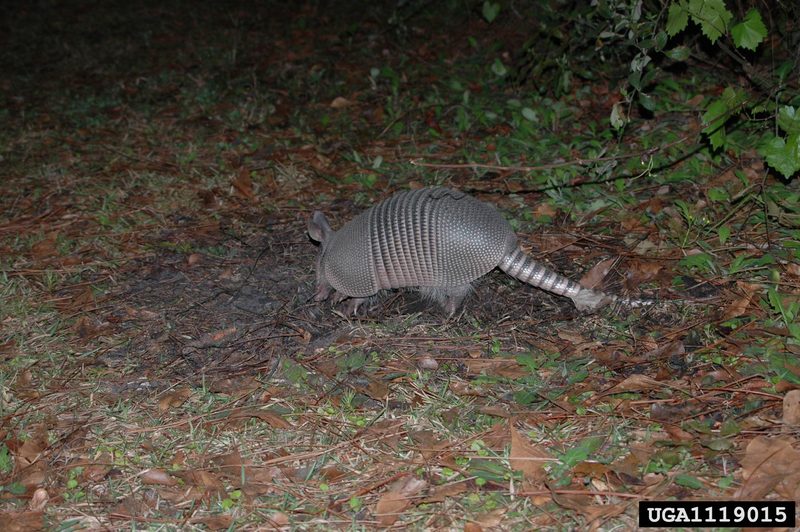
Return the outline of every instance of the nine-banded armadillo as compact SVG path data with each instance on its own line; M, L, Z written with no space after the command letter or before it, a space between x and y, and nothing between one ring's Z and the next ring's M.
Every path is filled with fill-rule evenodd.
M539 263L523 252L511 227L494 207L462 192L442 187L431 187L398 193L373 206L354 218L337 231L333 231L322 213L315 210L308 224L309 235L321 244L316 266L317 282L316 301L325 300L335 291L337 302L350 297L349 311L355 312L362 302L382 289L419 287L424 294L440 303L451 316L471 289L469 284L497 267L521 281L571 299L579 310L594 310L604 305L618 301L617 297L583 287Z

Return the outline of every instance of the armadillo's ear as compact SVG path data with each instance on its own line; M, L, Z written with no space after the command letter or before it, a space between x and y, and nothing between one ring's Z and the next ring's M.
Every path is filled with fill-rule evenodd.
M314 211L314 212L308 223L308 232L311 238L316 241L321 243L326 241L333 232L324 214L319 211Z

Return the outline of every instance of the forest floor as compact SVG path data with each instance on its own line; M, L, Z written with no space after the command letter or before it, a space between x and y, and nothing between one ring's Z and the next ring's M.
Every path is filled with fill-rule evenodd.
M635 527L640 500L796 497L800 466L796 425L800 416L796 291L800 267L776 250L793 250L794 233L770 225L756 188L796 191L796 184L773 181L755 155L705 158L699 139L698 101L717 89L712 80L682 85L674 92L675 113L633 119L624 137L608 130L619 82L607 71L556 99L529 80L498 76L495 56L511 64L526 40L525 24L490 25L476 13L404 13L391 2L336 9L306 4L162 3L19 3L3 36L0 130L0 530L109 528L186 529L317 528L559 529ZM457 187L499 207L533 256L573 279L619 294L655 298L655 305L579 314L569 300L523 285L497 270L478 281L463 308L451 318L410 291L385 293L359 316L344 316L341 306L314 302L316 247L305 231L312 211L323 210L335 228L394 191L429 185ZM784 291L768 292L764 284L779 274Z

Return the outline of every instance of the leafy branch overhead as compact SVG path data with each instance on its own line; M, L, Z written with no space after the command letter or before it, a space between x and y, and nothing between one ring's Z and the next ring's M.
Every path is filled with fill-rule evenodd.
M749 134L750 141L769 165L788 179L800 170L800 136L795 125L795 106L778 104L789 99L785 77L793 58L786 57L783 65L777 69L773 75L775 81L770 92L765 95L760 89L764 84L762 79L754 79L749 89L729 85L719 97L710 100L703 115L704 133L715 150L733 148L736 144L728 143L726 135L726 126L743 127ZM690 19L711 43L734 59L734 63L752 78L758 74L746 55L736 53L735 48L754 53L769 34L758 10L752 7L738 24L730 25L734 17L722 0L681 0L670 5L665 30L671 38L687 30ZM765 128L762 116L773 116L778 128ZM730 37L734 50L717 40L726 35ZM680 60L688 59L688 55L682 54ZM671 54L672 59L678 58L678 54ZM758 58L758 54L748 56Z

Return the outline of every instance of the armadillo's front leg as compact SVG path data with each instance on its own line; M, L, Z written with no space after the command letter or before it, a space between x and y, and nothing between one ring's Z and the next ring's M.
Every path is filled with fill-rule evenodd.
M331 294L335 290L327 283L323 283L318 284L316 291L314 295L314 301L320 302L326 300Z
M332 303L336 305L347 299L347 301L344 306L343 313L347 316L356 316L360 306L370 298L364 298L350 297L336 290L332 299Z

